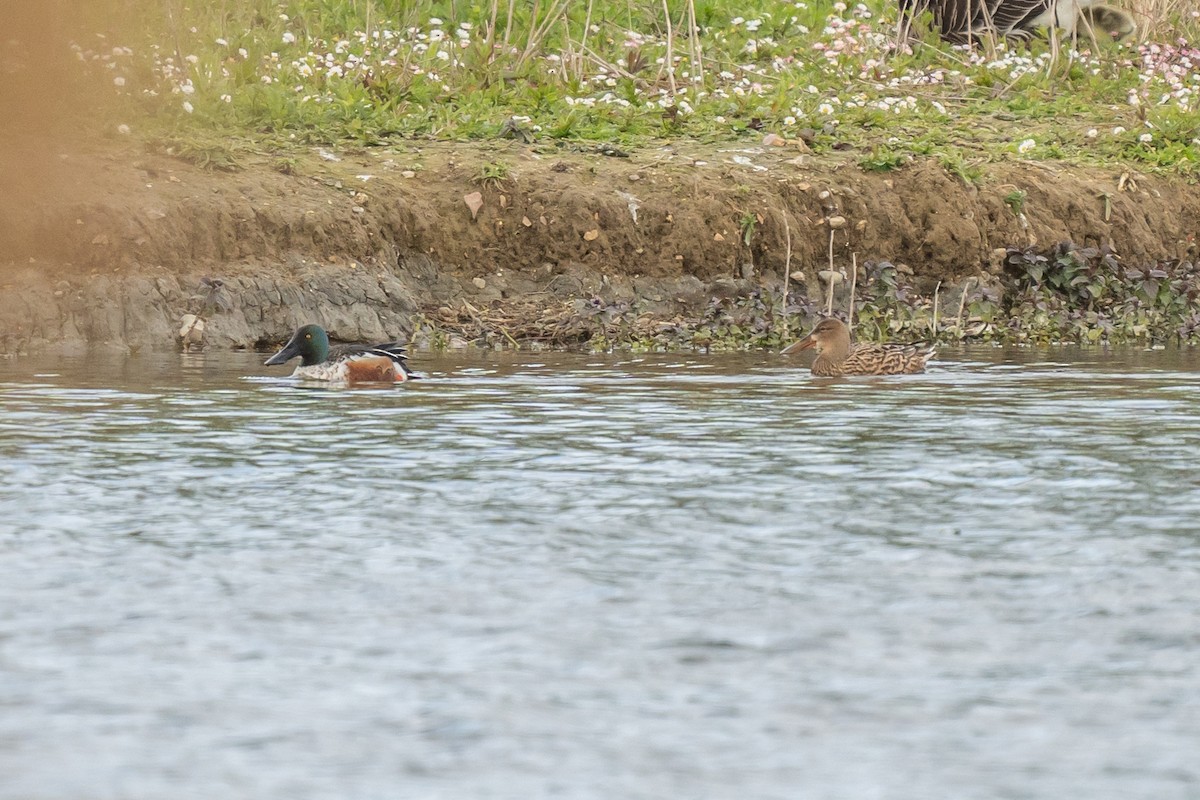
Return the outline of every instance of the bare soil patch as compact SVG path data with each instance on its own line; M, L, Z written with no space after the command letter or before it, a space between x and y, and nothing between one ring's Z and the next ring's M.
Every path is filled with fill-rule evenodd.
M0 352L94 347L178 348L181 316L192 311L206 317L205 345L249 348L280 340L299 322L320 322L342 341L428 335L430 323L467 338L497 325L512 340L541 339L557 344L584 341L597 323L588 302L635 304L648 324L685 322L715 296L735 296L781 285L790 244L793 291L821 297L820 271L828 268L831 239L834 267L883 258L909 265L918 288L994 278L997 247L1070 241L1109 245L1129 261L1151 261L1194 254L1200 222L1200 191L1181 180L1022 160L989 166L981 186L964 183L930 160L887 173L863 172L853 158L816 157L788 147L679 144L619 154L507 143L418 143L382 150L247 155L230 171L113 143L78 146L12 146L0 159ZM223 283L216 296L201 281L206 277ZM478 211L465 199L478 191Z

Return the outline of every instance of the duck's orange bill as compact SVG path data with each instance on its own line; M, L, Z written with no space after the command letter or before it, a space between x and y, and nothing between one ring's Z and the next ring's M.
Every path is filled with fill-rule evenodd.
M786 355L808 349L815 345L815 339L810 335L790 345L782 350L781 354Z

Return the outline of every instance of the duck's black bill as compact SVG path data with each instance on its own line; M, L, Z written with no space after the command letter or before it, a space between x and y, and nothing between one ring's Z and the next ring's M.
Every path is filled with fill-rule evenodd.
M293 342L289 342L285 347L264 362L265 365L280 365L299 355L298 346Z

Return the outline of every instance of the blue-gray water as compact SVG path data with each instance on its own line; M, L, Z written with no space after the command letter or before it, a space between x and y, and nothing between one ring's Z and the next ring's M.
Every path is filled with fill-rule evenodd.
M331 390L296 386L251 353L84 360L0 360L0 796L3 800L523 798L1200 798L1200 353L995 350L950 352L925 376L832 382L812 379L795 361L769 355L421 357L415 364L430 379L393 389Z

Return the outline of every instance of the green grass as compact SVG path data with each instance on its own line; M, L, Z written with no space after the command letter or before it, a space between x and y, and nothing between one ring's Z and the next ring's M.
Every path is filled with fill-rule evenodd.
M213 0L125 0L113 11L79 18L75 39L82 82L93 96L112 98L98 124L110 133L122 124L144 139L177 142L200 160L222 165L220 139L263 150L315 144L376 146L402 139L483 140L514 134L537 141L606 142L629 146L682 137L708 142L759 140L767 132L806 140L814 153L853 150L863 170L894 170L913 157L934 158L965 181L978 181L986 163L1017 158L1125 164L1141 169L1196 174L1200 169L1200 52L1139 51L1137 44L1078 44L1095 52L1078 56L1036 40L1027 50L966 52L924 36L908 51L894 51L895 6L876 0L838 12L822 1L695 0L696 36L690 36L689 3L672 0L670 69L667 19L658 0L502 0L495 5L485 0ZM1198 42L1200 23L1185 11L1158 38Z

